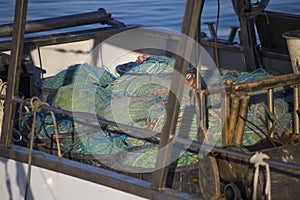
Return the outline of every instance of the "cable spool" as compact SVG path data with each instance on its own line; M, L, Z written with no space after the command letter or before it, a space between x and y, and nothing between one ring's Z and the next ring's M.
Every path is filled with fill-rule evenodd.
M220 196L220 179L218 166L215 157L211 155L209 155L204 157L199 160L198 176L199 182L199 187L201 192L204 199L212 199L212 198Z

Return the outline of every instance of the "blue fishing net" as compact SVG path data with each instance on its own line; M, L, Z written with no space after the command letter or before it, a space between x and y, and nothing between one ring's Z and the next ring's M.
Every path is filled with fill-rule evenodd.
M163 56L151 56L147 58L141 63L132 62L128 63L119 65L116 68L118 73L123 74L150 74L172 73L174 68L175 63L175 59L170 58Z

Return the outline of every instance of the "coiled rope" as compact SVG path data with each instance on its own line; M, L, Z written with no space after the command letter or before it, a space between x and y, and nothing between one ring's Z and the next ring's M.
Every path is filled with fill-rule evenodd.
M29 189L30 182L31 170L32 158L32 154L34 138L35 129L36 119L36 114L41 111L41 106L49 106L49 104L45 102L43 102L37 97L32 97L30 100L30 104L32 108L33 114L33 121L31 130L30 135L30 147L28 163L28 170L26 180L25 196L25 200L27 199L28 187ZM57 125L54 113L53 111L50 111L52 117L56 139L57 146L58 152L58 157L61 158L62 156L59 142Z

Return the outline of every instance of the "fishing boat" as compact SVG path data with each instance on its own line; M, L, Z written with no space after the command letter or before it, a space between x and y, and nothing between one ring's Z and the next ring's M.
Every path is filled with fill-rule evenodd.
M14 24L0 25L0 45L2 123L0 152L1 182L0 193L1 199L93 199L227 199L298 199L300 182L299 133L300 129L299 104L299 59L300 16L266 10L269 0L263 0L253 4L249 1L231 1L241 25L232 28L227 40L218 38L217 24L208 23L210 34L201 32L201 15L205 0L187 0L181 35L167 30L126 24L115 19L102 8L92 12L26 22L27 0L16 2ZM71 31L65 28L85 25L99 23L101 27L87 30ZM238 31L239 41L234 40Z

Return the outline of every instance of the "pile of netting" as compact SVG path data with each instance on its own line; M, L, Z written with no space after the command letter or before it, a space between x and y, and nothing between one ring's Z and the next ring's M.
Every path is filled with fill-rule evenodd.
M42 100L47 102L52 105L65 110L76 112L84 112L91 113L111 121L153 131L159 134L154 134L150 139L138 133L134 133L132 136L121 134L127 130L123 130L117 126L88 127L85 122L58 114L55 114L58 126L58 130L61 135L67 134L71 132L76 132L76 135L69 135L65 137L61 144L64 149L75 154L90 154L99 155L114 154L124 150L129 150L133 148L140 147L153 152L149 155L154 155L156 151L146 147L153 141L158 142L160 133L165 121L166 109L171 78L174 67L175 60L164 57L150 57L141 63L132 62L130 66L126 68L122 76L115 76L106 69L101 67L96 67L85 64L71 66L52 77L46 78L42 83L43 93L41 96ZM194 111L190 101L189 90L185 90L184 101L179 118L180 123L178 123L177 132L181 132L192 139L196 139L197 131L196 119ZM40 138L53 134L54 128L50 114L46 112L42 112L38 114L35 131ZM188 165L194 162L196 154L183 151L180 155L178 166ZM148 163L151 168L156 157L153 156L153 162ZM135 160L143 160L139 156ZM184 114L183 110L191 111ZM28 120L29 123L33 121Z
M61 135L68 133L76 133L75 135L65 137L61 144L64 149L75 154L97 154L101 155L112 154L132 149L137 147L141 147L143 154L139 154L139 156L125 159L124 163L140 167L148 167L144 165L149 162L148 168L153 166L157 151L156 147L147 148L152 141L159 141L159 135L166 119L166 108L173 69L174 69L175 59L161 56L151 56L139 63L133 62L120 65L116 68L120 75L116 77L105 68L81 64L72 66L60 72L55 76L45 79L42 86L43 90L42 99L52 105L65 110L76 112L85 112L94 114L104 119L140 128L147 129L156 133L150 138L146 137L139 133L130 135L122 134L127 131L119 127L110 125L106 126L89 127L87 122L56 114L58 121L58 130ZM267 131L266 111L263 105L266 101L266 92L251 93L251 98L244 137L243 145L250 145L266 137ZM181 104L176 133L185 138L196 139L198 130L195 107L191 94L192 88L186 85ZM222 70L222 76L206 78L204 73L202 87L205 88L209 81L224 81L229 78L233 79L236 83L248 82L263 79L272 75L261 68L250 73L228 70ZM209 132L215 140L217 144L221 144L222 123L220 110L212 109L215 105L212 97L207 107ZM292 119L286 95L278 88L275 97L275 117L280 118L283 127ZM54 128L50 114L42 112L38 115L35 132L39 137L53 134ZM197 161L197 155L184 150L180 155L179 164L183 166L191 164ZM148 162L141 162L144 158ZM281 134L279 129L275 130Z
M77 112L89 112L87 113L99 112L109 105L111 96L110 92L105 88L112 82L116 79L109 71L102 67L97 67L86 64L78 64L69 67L52 77L45 79L42 84L43 91L42 100L43 100L62 109Z

